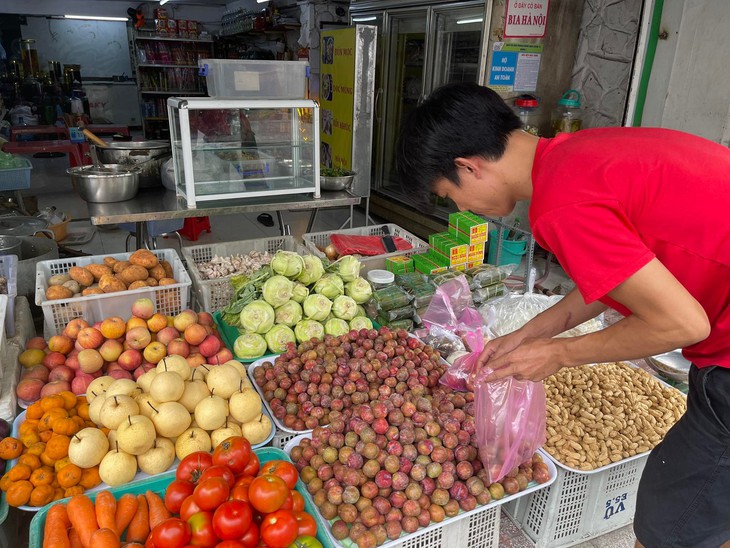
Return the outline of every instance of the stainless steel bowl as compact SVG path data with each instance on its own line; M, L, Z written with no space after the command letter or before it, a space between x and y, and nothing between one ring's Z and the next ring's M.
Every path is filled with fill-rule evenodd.
M139 169L128 166L108 164L101 168L93 166L85 166L70 168L66 171L71 175L73 187L86 202L100 203L119 202L131 199L136 195L139 187Z
M656 371L667 378L677 381L688 383L688 376L691 363L683 357L679 349L659 355L646 358L646 362Z
M20 252L22 241L20 237L4 235L0 237L0 255L17 255L20 259Z
M321 190L332 191L340 191L349 189L353 182L355 173L352 174L338 177L320 176L320 184Z
M171 143L167 141L130 141L128 142L109 142L105 148L97 147L97 153L100 161L105 164L120 164L128 167L138 165L141 169L139 177L139 186L143 188L152 187L161 185L161 164L171 156Z

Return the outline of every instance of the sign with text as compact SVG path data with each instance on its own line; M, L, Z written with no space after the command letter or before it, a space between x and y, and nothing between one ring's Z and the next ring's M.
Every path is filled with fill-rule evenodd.
M506 7L504 35L505 38L540 38L545 36L546 29L549 0L507 0Z
M489 86L508 86L511 90L514 84L515 72L517 66L518 52L499 52L495 51L492 57L492 61L490 69Z
M320 125L321 145L320 163L324 167L340 167L348 170L352 170L352 152L353 136L355 61L356 28L340 29L323 31L321 35L321 49L322 53L320 83L320 105L321 121Z

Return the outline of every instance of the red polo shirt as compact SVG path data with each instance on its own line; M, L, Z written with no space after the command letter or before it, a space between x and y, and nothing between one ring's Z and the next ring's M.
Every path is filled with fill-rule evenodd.
M631 313L606 295L656 256L703 307L712 325L711 334L706 340L684 349L684 356L699 366L718 365L730 368L730 149L699 137L671 130L648 128L602 128L562 134L552 139L541 139L537 148L532 174L533 192L529 213L533 235L541 247L553 252L588 303L599 300L625 314Z

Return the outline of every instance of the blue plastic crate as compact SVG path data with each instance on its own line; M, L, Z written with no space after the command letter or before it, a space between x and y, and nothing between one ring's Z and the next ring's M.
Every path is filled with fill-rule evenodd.
M18 158L21 160L27 165L24 167L5 169L0 169L0 190L13 190L30 189L30 178L32 167L31 162L25 158Z

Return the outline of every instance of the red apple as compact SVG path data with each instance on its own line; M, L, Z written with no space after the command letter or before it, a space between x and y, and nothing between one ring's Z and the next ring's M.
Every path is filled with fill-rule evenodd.
M147 320L147 326L151 332L156 333L168 327L167 315L158 312L151 317Z
M167 345L173 340L180 337L180 333L172 326L169 326L164 328L157 332L156 336L156 340L163 344Z
M197 323L195 323L190 325L185 329L184 334L184 338L189 344L194 345L200 345L204 341L208 334L204 326Z
M74 370L65 365L61 365L54 368L50 373L48 379L50 382L60 380L71 382L75 375Z
M208 312L199 312L197 322L205 326L214 326L214 319L212 315Z
M167 355L179 355L186 358L190 355L190 346L188 342L182 338L178 338L174 339L167 344Z
M123 345L115 339L108 339L98 349L105 361L110 362L116 361L123 351Z
M84 349L95 349L100 347L104 341L104 336L99 330L93 327L87 327L80 330L77 337L77 343Z
M84 349L79 353L78 358L81 370L85 373L89 373L90 374L100 370L104 364L104 360L98 350L94 349Z
M126 322L121 317L113 316L103 320L99 329L103 336L109 339L116 339L125 335L126 329Z
M116 370L124 370L120 364L118 362L114 361L107 364L104 368L105 372L109 373Z
M206 358L199 353L191 353L187 358L188 364L192 367L196 367L202 365L206 363Z
M26 402L36 402L41 396L41 391L46 384L43 380L36 378L25 378L19 382L16 388L16 395L22 400Z
M60 365L64 364L66 360L66 356L59 352L49 352L43 359L41 363L45 366L50 370Z
M56 394L62 392L71 390L71 386L68 381L64 381L58 380L59 381L54 381L47 384L41 389L40 394L41 397L44 397Z
M73 350L74 344L74 340L68 336L61 334L63 335L55 335L50 338L48 342L48 349L53 352L58 352L64 354L69 354Z
M120 367L125 370L132 371L141 365L143 360L141 352L138 350L129 348L131 349L123 351L121 355L118 357L117 361Z
M140 327L136 327L126 333L126 342L131 349L142 350L151 342L151 334L147 328Z
M166 346L158 341L153 341L148 345L146 346L143 352L143 356L145 360L156 364L163 358L167 355L167 350Z
M142 366L138 366L133 372L133 376L134 380L136 380L142 375L147 372L146 371Z
M66 358L64 365L74 370L78 370L80 369L80 365L78 359L78 352L74 353L76 354L70 354Z
M217 353L212 356L208 357L207 363L211 364L218 365L222 364L234 359L233 353L227 348L223 346Z
M80 375L75 377L71 382L71 391L75 394L79 395L81 394L85 394L89 385L94 379L92 375L84 373Z
M48 345L43 337L33 337L26 342L26 349L36 349L45 350Z
M146 320L150 319L154 315L155 311L155 307L153 301L148 298L141 298L134 301L131 310L133 315Z
M108 373L108 375L115 379L127 379L134 380L133 375L128 371L120 369L119 369Z
M45 383L49 378L50 374L50 370L46 367L40 364L28 369L24 370L20 380L29 379L39 379Z
M68 322L66 326L63 331L63 334L75 340L77 337L80 330L89 326L88 322L81 318L75 318Z
M173 326L181 333L185 331L187 327L197 322L197 314L194 310L186 309L174 317L173 322Z
M213 356L220 350L221 346L221 342L219 338L214 335L207 335L204 340L200 343L199 348L201 354L207 358Z

